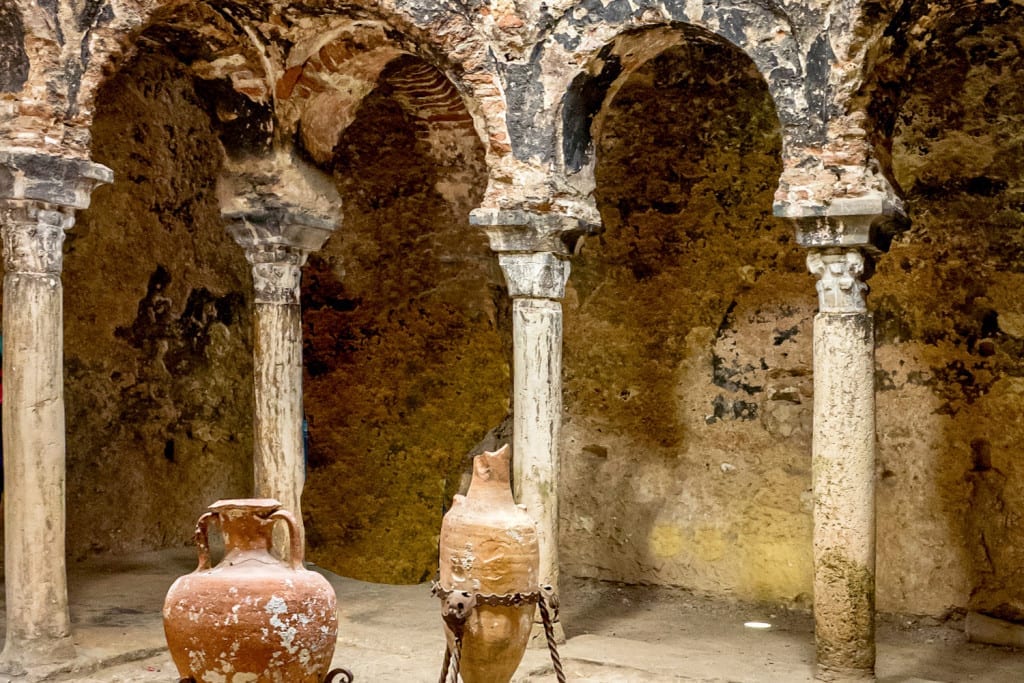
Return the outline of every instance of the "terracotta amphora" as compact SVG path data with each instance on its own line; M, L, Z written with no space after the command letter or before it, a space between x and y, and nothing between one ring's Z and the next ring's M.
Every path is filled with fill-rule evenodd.
M444 516L440 538L440 589L456 597L469 593L474 604L464 624L461 651L461 674L465 683L505 683L511 679L523 656L531 634L539 589L539 552L536 525L523 506L515 505L509 481L510 450L507 445L496 452L479 454L474 460L472 480L466 496L456 495L451 510ZM454 648L454 635L446 618L445 630L450 648ZM443 609L459 609L461 605L446 605ZM497 600L487 596L504 596Z
M219 500L198 520L196 531L199 559L198 569L176 580L167 594L162 614L167 642L182 680L198 683L322 683L327 673L336 644L337 626L336 595L327 580L303 566L304 549L294 517L274 499ZM290 560L284 562L270 553L273 527L280 520L287 524L290 536ZM214 568L210 565L208 526L217 521L224 541L225 556Z

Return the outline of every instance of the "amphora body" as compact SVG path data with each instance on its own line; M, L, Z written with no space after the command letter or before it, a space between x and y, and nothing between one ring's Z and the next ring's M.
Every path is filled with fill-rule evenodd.
M497 452L478 455L474 460L472 481L466 496L456 495L452 508L443 519L440 540L440 589L452 592L454 597L466 592L478 598L464 625L461 652L461 674L465 683L503 683L510 680L522 658L531 634L539 588L539 553L536 526L524 507L515 505L509 481L509 450L507 445ZM517 604L488 605L479 598L489 596L528 597ZM445 630L450 648L454 648L454 634L446 620Z
M303 567L304 548L293 516L274 499L218 500L197 522L196 535L200 564L195 571L179 578L169 589L162 614L168 646L181 677L200 683L321 683L327 673L336 643L337 617L335 592L325 578ZM288 525L290 536L290 558L286 563L270 553L273 525L280 520ZM210 566L208 525L218 521L224 541L225 557L215 567Z

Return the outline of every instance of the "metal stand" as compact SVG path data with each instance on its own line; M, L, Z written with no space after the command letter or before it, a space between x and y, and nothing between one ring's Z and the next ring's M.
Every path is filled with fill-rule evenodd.
M443 588L436 582L432 586L432 594L443 601L442 617L453 635L454 647L447 646L438 683L459 683L459 677L462 644L466 620L477 605L517 607L528 604L537 604L539 609L553 666L558 683L567 683L558 651L554 630L554 623L558 621L558 601L551 586L547 585L537 592L529 593L515 593L500 595L487 595L450 591Z

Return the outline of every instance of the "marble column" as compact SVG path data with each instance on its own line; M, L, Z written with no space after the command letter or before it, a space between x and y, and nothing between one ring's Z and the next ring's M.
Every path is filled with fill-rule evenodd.
M471 223L485 230L504 274L513 304L513 488L517 503L524 505L537 524L540 550L540 581L558 589L559 577L558 540L559 514L559 441L562 413L562 376L563 316L561 303L570 271L569 246L591 229L588 221L570 216L519 210L478 209L471 213ZM556 626L556 637L564 640L564 630L559 622Z
M301 268L310 253L321 248L337 222L297 210L274 207L263 210L224 214L232 236L244 250L252 269L254 285L254 392L255 404L254 427L254 464L255 496L278 499L294 515L302 532L301 496L305 479L305 466L302 437L303 404L302 399L302 328L300 302ZM283 537L275 533L275 550L284 557L287 546Z
M815 637L819 680L841 681L874 680L875 655L875 495L874 488L875 452L874 353L873 320L864 303L865 284L859 280L864 270L864 257L857 248L835 247L812 249L807 258L808 268L818 277L819 311L814 320L813 350L814 386L812 457Z
M6 640L0 659L1 672L17 675L34 666L73 658L74 650L70 636L65 557L65 416L63 382L63 337L62 248L65 232L73 226L77 209L88 208L91 191L99 184L113 181L110 169L87 161L18 150L4 150L0 152L0 220L5 268L3 291L4 380L3 431Z
M819 311L814 320L813 347L814 389L812 455L814 589L814 611L817 658L816 679L824 681L874 681L875 651L875 422L873 318L866 308L865 259L878 256L907 223L900 199L890 192L876 191L857 197L833 199L827 203L802 205L776 203L775 214L793 220L798 244L808 249L807 266L818 279Z
M537 524L540 553L540 580L558 588L558 523L559 439L562 410L562 300L570 268L569 262L565 257L548 252L533 253L501 253L498 258L513 302L513 487L517 503L525 506Z

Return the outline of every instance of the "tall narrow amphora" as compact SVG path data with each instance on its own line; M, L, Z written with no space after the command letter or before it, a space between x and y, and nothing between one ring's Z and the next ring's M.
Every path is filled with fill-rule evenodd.
M530 638L539 591L539 553L536 526L524 507L514 504L509 477L510 456L507 444L496 452L479 454L474 460L472 480L466 496L456 495L451 509L443 519L440 540L440 578L438 587L444 597L445 629L450 651L460 655L461 676L466 683L507 683L519 665ZM456 612L462 612L457 623L451 619ZM454 631L462 631L459 644Z
M304 548L294 517L274 499L219 500L198 520L196 531L199 559L198 569L176 580L167 594L163 612L166 640L182 680L198 683L321 683L327 673L336 644L337 626L336 595L327 580L303 566ZM282 561L270 553L274 525L280 521L288 526L290 537L290 560ZM223 559L211 568L208 533L212 521L219 525L226 549Z

